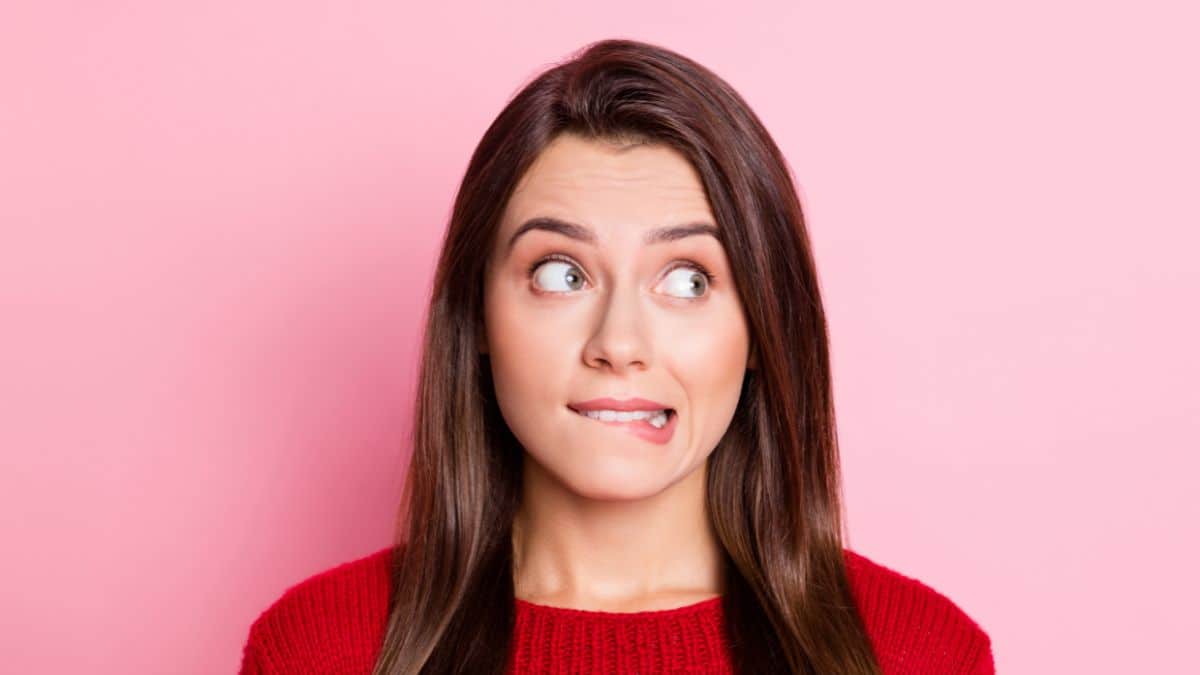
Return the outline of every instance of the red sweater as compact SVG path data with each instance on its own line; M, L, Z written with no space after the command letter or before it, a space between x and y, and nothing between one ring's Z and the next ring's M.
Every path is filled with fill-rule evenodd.
M719 596L681 607L656 611L615 613L552 607L515 599L515 631L509 665L510 673L652 673L673 672L729 674L733 671L721 630L723 614ZM242 656L241 675L309 673L369 674L380 651L387 621L388 565L393 548L389 547L314 575L288 589L252 623ZM951 674L994 675L990 637L966 614L942 593L847 549L845 555L852 592L885 675Z

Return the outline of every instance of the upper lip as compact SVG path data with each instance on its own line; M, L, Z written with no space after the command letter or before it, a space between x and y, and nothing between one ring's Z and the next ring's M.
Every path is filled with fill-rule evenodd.
M568 403L568 407L578 412L585 411L607 410L620 411L654 411L670 409L670 406L642 398L632 398L621 400L606 397L579 402Z

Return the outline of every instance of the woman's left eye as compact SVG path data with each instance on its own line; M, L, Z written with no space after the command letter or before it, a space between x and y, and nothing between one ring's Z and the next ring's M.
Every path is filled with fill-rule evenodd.
M698 299L703 296L711 282L711 275L697 265L690 263L675 268L669 272L664 281L670 289L677 291L686 299ZM697 291L695 295L691 295L693 291Z

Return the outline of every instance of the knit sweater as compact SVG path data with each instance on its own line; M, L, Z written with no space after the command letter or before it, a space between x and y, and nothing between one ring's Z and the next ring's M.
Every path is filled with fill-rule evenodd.
M553 607L514 598L516 617L508 673L694 673L733 674L732 662L722 631L723 611L720 596L674 608L639 612L610 612ZM240 673L246 675L317 673L369 675L381 650L388 616L389 565L394 548L390 547L311 576L290 587L252 623L243 651ZM978 624L948 598L919 581L889 569L849 549L843 549L851 590L884 675L924 675L937 674L994 675L991 640Z

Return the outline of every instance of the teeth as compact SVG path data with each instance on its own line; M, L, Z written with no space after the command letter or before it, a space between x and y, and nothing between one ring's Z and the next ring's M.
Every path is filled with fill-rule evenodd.
M610 421L627 422L637 420L645 420L656 428L663 428L667 422L666 410L652 411L622 411L601 410L597 411L580 411L584 415L602 421Z

